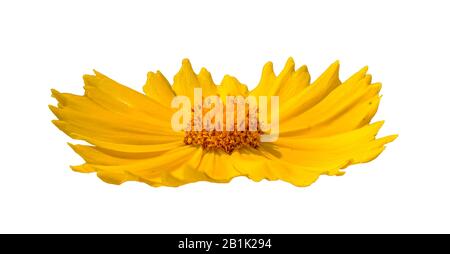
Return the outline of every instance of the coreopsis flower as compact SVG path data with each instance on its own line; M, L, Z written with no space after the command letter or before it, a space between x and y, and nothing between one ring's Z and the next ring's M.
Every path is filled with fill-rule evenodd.
M306 66L295 69L293 59L289 58L283 70L277 76L270 61L264 66L259 84L251 91L234 77L226 75L218 86L214 83L210 73L203 67L197 75L187 59L183 60L181 69L175 76L172 86L161 72L149 72L142 93L133 90L96 71L94 75L84 75L85 93L81 96L52 90L52 95L58 100L58 105L49 107L58 119L52 122L71 138L86 141L90 145L68 144L85 160L84 164L70 167L75 171L86 173L95 172L99 178L108 183L119 184L128 181L140 181L153 186L176 186L199 181L225 183L238 176L245 176L255 181L268 180L282 180L297 186L309 186L321 175L339 176L344 174L343 169L352 164L368 162L377 157L384 149L386 144L394 140L397 135L375 138L383 122L370 123L377 110L380 100L381 83L372 83L366 66L342 83L339 78L339 63L335 62L312 83ZM227 108L232 104L237 107L236 100L227 100L233 96L244 98L252 96L256 98L267 97L268 117L263 121L257 117L258 122L270 127L263 129L261 124L250 131L252 111L247 107L243 116L238 118L235 107ZM180 123L188 126L182 129L174 128L174 116L180 109L174 106L174 99L181 96L191 103L188 107L190 119ZM205 98L215 96L220 100L215 112L223 113L206 121ZM271 138L269 134L272 121L277 120L276 136ZM195 90L201 88L200 104L195 104ZM264 106L257 103L255 112L261 112ZM216 128L204 128L210 123ZM196 123L201 128L193 128Z

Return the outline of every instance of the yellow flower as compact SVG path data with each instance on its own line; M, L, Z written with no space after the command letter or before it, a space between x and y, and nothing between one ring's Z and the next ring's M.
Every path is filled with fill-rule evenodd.
M271 61L264 66L259 84L251 92L233 76L225 76L220 85L215 85L209 72L204 68L196 75L187 59L183 60L181 70L175 75L172 87L160 72L150 72L142 94L118 83L98 72L84 76L85 94L81 96L51 90L58 102L58 106L49 106L58 119L53 122L58 128L74 139L87 141L90 145L70 145L85 161L84 165L72 166L74 171L87 173L96 172L98 177L107 183L120 184L126 181L141 181L153 186L178 186L196 181L227 182L238 176L245 176L255 181L266 180L282 180L298 186L308 186L321 175L344 175L343 169L352 164L368 162L377 157L385 149L385 144L394 140L396 135L375 139L383 122L369 123L378 109L381 83L372 83L365 67L342 83L339 79L339 62L334 63L318 78L312 84L306 65L296 69L290 57L280 75L275 75ZM228 95L255 96L279 96L279 138L273 142L261 142L262 131L253 132L201 131L190 130L174 131L170 120L177 109L170 106L174 96L183 95L194 101L194 88L202 88L203 96L218 95L223 101Z

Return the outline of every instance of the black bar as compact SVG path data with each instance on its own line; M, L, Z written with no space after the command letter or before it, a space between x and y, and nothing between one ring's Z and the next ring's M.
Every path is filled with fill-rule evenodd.
M33 252L44 251L63 251L69 249L76 252L98 250L103 252L109 250L116 252L126 252L142 250L146 253L155 253L159 250L180 253L191 252L200 253L227 253L247 251L258 253L276 252L288 250L292 253L304 253L312 251L319 253L326 251L351 250L363 253L370 251L379 251L383 253L394 250L404 251L405 249L412 248L416 251L421 249L429 251L434 248L441 246L446 250L450 239L449 235L375 235L371 234L349 235L344 234L338 235L317 235L257 234L214 234L210 235L204 234L169 234L139 235L88 235L80 234L76 235L70 234L46 235L17 235L0 235L0 242L3 249L12 249L19 252L30 248Z

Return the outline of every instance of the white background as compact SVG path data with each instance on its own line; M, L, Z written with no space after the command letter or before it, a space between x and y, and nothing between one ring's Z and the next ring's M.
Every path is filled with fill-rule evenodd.
M103 1L1 1L0 6L0 93L1 99L0 232L55 233L388 233L450 232L449 99L450 93L449 74L450 50L449 29L450 19L448 1L316 1L292 1ZM271 59L279 72L288 56L293 56L299 65L307 64L313 77L317 77L333 61L340 59L342 80L368 64L375 81L383 82L383 99L375 120L387 120L380 135L401 134L378 159L370 163L349 167L344 177L323 176L309 188L298 188L283 182L252 182L244 178L235 179L229 184L196 183L177 188L153 188L141 183L132 182L117 186L104 183L94 175L71 172L68 166L83 162L65 143L71 140L49 122L54 118L46 105L56 103L50 96L50 87L65 92L82 93L82 75L97 69L118 81L140 91L148 71L160 70L171 80L180 66L182 58L189 56L196 70L205 65L218 83L225 74L233 74L252 88L258 82L262 65Z

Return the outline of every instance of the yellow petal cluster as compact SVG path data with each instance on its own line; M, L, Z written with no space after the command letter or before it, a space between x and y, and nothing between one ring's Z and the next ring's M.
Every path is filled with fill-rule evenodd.
M140 181L153 186L176 186L199 181L225 183L238 176L245 176L255 181L266 180L282 180L297 186L308 186L321 175L343 175L343 169L352 164L368 162L377 157L383 150L386 144L394 140L397 135L375 138L383 122L370 123L379 106L381 83L373 83L365 67L343 82L339 79L339 63L335 62L312 83L306 65L296 69L293 59L289 58L283 70L276 76L271 61L264 66L259 84L251 91L234 77L226 75L219 85L215 84L209 72L203 67L197 75L187 59L183 60L181 70L175 75L172 86L160 71L148 73L143 94L131 89L98 72L83 77L85 94L81 96L52 90L53 97L57 99L58 105L49 107L58 119L52 122L71 138L86 141L90 145L70 144L71 148L85 160L84 164L71 167L78 172L88 173L95 172L103 181L114 184L120 184L126 181ZM171 100L177 95L185 95L192 99L194 88L202 88L204 96L217 95L223 98L229 95L280 96L280 138L274 143L262 143L257 148L243 147L229 154L221 150L207 150L199 146L187 145L184 141L185 133L172 131L171 118L175 109L170 108Z

